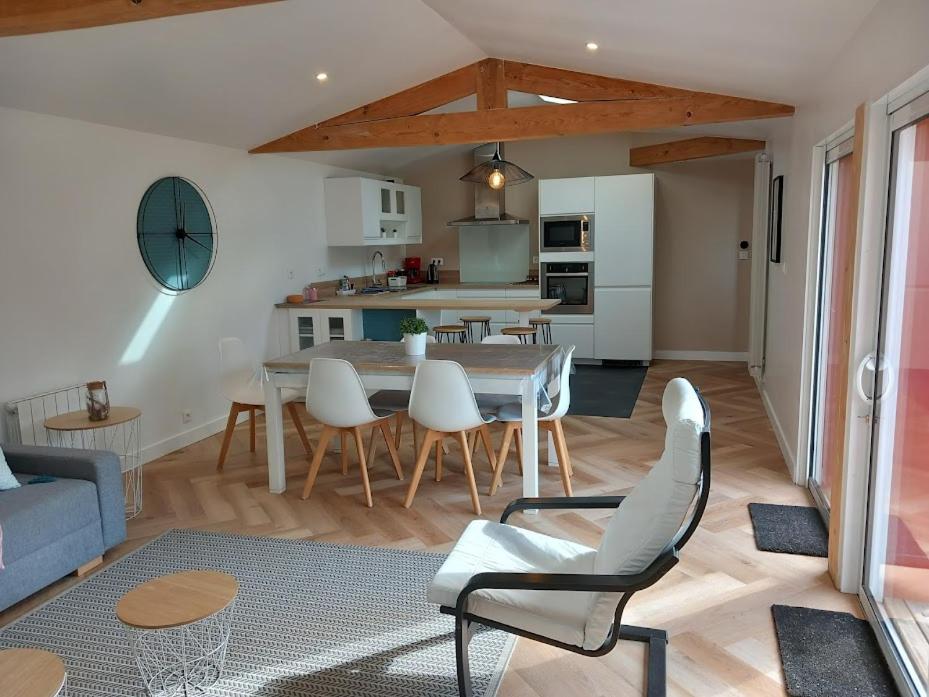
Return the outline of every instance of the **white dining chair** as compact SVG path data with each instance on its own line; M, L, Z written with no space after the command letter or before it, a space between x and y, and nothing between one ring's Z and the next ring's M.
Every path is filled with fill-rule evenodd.
M453 437L460 446L473 509L477 515L482 514L467 436L469 432L476 430L481 434L491 470L495 469L494 456L487 425L493 421L493 416L485 418L478 406L469 380L463 367L458 362L441 360L425 360L417 366L413 382L409 407L409 417L427 430L421 441L417 458L404 506L409 508L413 501L432 446L436 445L436 482L442 479L442 456L441 445L446 437Z
M428 591L428 601L439 605L442 613L454 616L459 697L472 697L468 649L475 625L480 624L589 657L599 657L611 651L620 639L646 643L646 694L650 697L666 696L668 635L665 630L622 624L623 613L634 593L654 585L677 564L682 549L697 529L709 499L711 472L710 411L697 392L684 378L676 378L667 384L661 404L666 427L663 455L627 496L527 498L515 500L506 507L499 523L483 520L470 522L435 576ZM573 510L615 509L597 548L507 524L511 515L519 510ZM665 601L673 602L675 589Z
M481 342L483 344L494 344L517 345L521 343L518 337L510 335L504 335L490 335L483 338Z
M218 472L223 469L239 414L245 411L249 412L250 426L250 452L256 452L256 410L265 410L265 401L261 371L257 361L251 356L242 341L235 337L226 337L219 341L221 391L224 397L232 402L217 464ZM294 401L300 396L300 391L291 389L281 389L282 402L291 418L307 454L312 455L312 450Z
M327 358L313 358L310 363L306 400L306 409L323 427L307 476L301 499L307 499L310 495L329 442L336 433L345 434L354 437L366 506L373 507L373 502L367 468L372 464L375 451L375 435L379 431L382 435L398 479L403 480L403 474L388 422L392 412L372 409L361 380L353 365L346 360ZM367 458L364 451L362 428L371 427L369 448ZM343 437L343 463L347 463L346 441Z
M410 396L410 392L406 390L380 390L370 396L369 401L373 408L394 412L396 421L394 432L395 447L399 450L401 443L402 433L408 410ZM411 426L414 444L414 453L418 452L418 436L415 422L411 422ZM425 339L427 344L436 344L436 339L431 335L427 335ZM405 344L405 337L399 341Z
M576 347L572 345L564 348L564 356L559 381L559 389L551 409L548 413L538 411L537 420L539 430L551 433L559 466L565 496L572 496L571 478L573 471L562 424L562 419L566 414L570 405L570 374L572 357ZM496 459L496 467L488 494L493 495L502 480L503 468L509 453L510 445L515 433L520 474L522 454L522 405L517 402L511 402L500 407L495 414L498 421L505 425L500 451Z

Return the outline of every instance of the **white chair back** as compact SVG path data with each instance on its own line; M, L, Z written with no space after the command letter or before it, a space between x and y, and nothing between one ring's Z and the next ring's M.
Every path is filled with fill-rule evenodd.
M662 409L666 424L665 449L660 459L619 506L608 525L600 544L594 564L594 574L633 574L641 572L672 544L681 530L696 500L701 476L701 437L706 425L702 402L693 386L684 378L675 378L669 382L663 394ZM619 594L600 594L592 606L585 633L585 647L601 646L613 621Z
M323 424L339 428L351 428L373 422L379 418L372 410L360 378L352 364L345 360L328 358L313 358L310 363L306 400L306 409L312 417Z
M483 344L504 344L517 345L521 343L518 337L510 335L489 335L480 342Z
M550 413L543 416L544 420L552 420L561 418L566 415L570 405L570 381L571 363L575 347L573 344L565 348L564 360L559 379L559 389L556 397L557 401L554 407Z
M254 382L260 383L261 379L257 367L257 363L248 351L243 341L236 337L225 337L219 341L221 389L223 396L232 401L236 401L243 388Z
M410 397L409 414L412 419L428 429L444 432L455 432L469 430L486 423L479 409L469 380L463 367L458 362L439 360L425 360L417 365Z

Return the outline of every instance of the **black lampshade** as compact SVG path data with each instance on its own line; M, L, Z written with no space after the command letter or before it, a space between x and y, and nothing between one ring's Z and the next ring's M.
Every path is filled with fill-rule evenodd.
M497 172L502 175L504 179L502 186L510 186L527 182L535 178L530 173L518 166L500 157L498 145L492 159L476 166L459 179L463 181L489 185L493 188L500 188L500 186L494 186L490 181L491 175Z

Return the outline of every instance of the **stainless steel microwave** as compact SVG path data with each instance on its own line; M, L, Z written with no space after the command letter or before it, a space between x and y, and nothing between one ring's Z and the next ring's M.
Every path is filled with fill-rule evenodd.
M594 216L586 214L564 216L543 216L540 221L540 252L587 252L593 250Z

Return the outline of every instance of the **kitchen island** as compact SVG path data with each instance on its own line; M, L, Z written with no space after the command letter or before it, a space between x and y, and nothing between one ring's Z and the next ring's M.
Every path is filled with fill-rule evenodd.
M528 326L530 317L537 316L558 304L557 299L540 299L538 286L521 284L444 284L434 286L413 288L402 291L337 297L310 303L282 303L275 306L287 315L287 320L281 327L281 349L287 351L297 351L332 340L398 339L399 335L392 335L402 317L415 315L423 318L431 327L441 324L457 323L460 314L480 314L489 316L494 332L507 325Z

